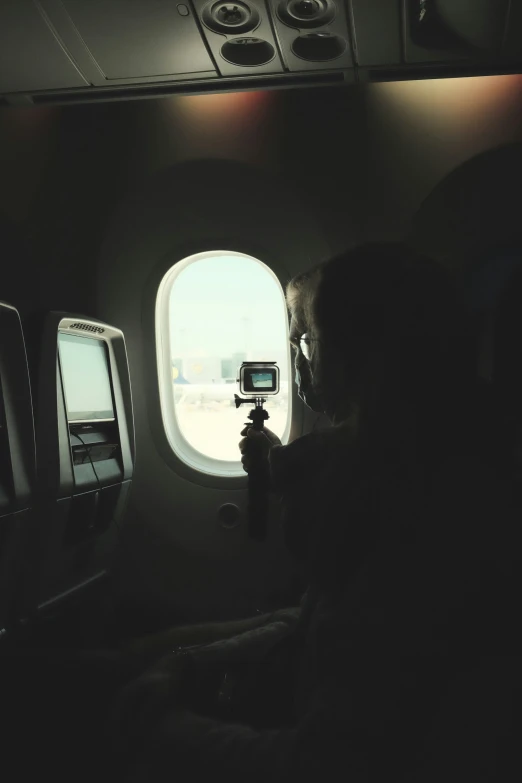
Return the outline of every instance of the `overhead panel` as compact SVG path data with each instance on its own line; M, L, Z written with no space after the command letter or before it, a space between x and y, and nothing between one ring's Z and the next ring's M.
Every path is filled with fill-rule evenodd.
M168 94L182 94L283 87L340 84L356 81L443 77L519 72L522 61L522 0L495 0L235 0L39 0L0 0L0 97L4 103L50 103L137 98Z
M467 47L452 31L448 29L439 14L436 3L431 0L403 0L404 12L403 21L404 46L406 63L431 63L464 62L470 59L470 54Z
M401 0L352 0L351 4L354 36L355 55L357 63L362 66L396 65L402 61L401 40Z
M45 17L31 0L0 0L0 92L11 93L52 89L84 87L89 85L54 34Z
M495 51L500 49L502 42L508 11L511 5L521 5L507 0L455 0L436 0L434 6L442 22L464 42L474 49L485 51Z
M177 3L173 0L62 0L63 5L106 80L123 80L146 77L170 77L187 73L207 72L215 69L201 36L189 2Z
M509 10L509 16L504 35L504 39L502 51L504 56L511 60L519 60L522 56L522 3L518 2L511 2Z
M404 37L406 61L410 63L417 62L428 62L475 64L498 67L505 55L510 56L516 40L520 41L520 2L511 0L404 0Z

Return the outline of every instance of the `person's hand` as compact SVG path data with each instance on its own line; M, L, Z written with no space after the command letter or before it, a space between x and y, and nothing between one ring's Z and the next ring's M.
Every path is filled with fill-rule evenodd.
M170 654L124 688L117 698L110 715L108 729L117 744L123 744L144 735L165 708L170 704L176 702L176 695L181 690L188 661L187 657L183 655Z
M280 439L272 432L266 428L261 431L255 430L252 425L248 425L241 431L242 439L238 444L242 456L241 461L245 472L249 473L253 466L260 465L267 466L269 453L272 447L276 445L282 445Z

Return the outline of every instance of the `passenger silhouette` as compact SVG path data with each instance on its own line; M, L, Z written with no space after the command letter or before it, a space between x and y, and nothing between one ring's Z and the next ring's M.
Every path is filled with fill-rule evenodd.
M510 478L501 474L489 436L488 417L476 378L472 338L457 293L441 268L401 244L373 244L355 248L294 278L286 289L299 395L314 410L326 413L332 426L283 446L272 433L243 430L240 448L247 473L255 460L268 459L273 491L281 497L286 542L309 585L300 606L225 640L213 640L164 658L125 690L116 706L113 724L120 740L119 753L129 781L200 780L211 774L229 781L416 780L423 763L422 749L434 713L453 679L483 656L509 653L514 649L520 539Z

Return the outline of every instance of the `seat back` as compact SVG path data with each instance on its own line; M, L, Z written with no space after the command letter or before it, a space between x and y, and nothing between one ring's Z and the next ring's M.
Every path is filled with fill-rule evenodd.
M31 539L31 512L33 507L36 469L35 446L32 402L28 367L21 322L17 309L0 301L0 634L5 635L28 610L29 594L28 588Z
M60 608L76 602L106 581L118 543L119 529L131 484L134 464L134 429L131 390L124 334L114 326L77 314L52 312L47 315L41 337L37 414L37 435L39 512L42 518L39 533L39 555L35 570L37 577L35 588L38 615L56 612Z

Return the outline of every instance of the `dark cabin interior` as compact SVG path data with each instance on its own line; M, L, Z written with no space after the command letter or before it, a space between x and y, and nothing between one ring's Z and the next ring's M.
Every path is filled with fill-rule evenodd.
M4 0L0 4L0 226L3 253L0 300L19 310L33 396L37 456L46 454L37 432L47 413L36 403L42 379L41 336L49 312L70 313L114 326L125 334L136 442L134 472L123 516L100 545L79 545L64 579L64 600L39 603L31 592L0 620L0 659L14 747L41 751L40 773L53 774L55 754L67 743L47 721L52 677L85 695L84 675L66 665L67 652L119 646L125 640L179 624L243 618L297 604L303 587L277 542L261 549L242 531L224 536L215 513L223 501L245 493L245 483L199 482L167 465L156 437L150 376L155 372L151 304L160 265L220 247L252 255L292 274L342 250L365 242L404 240L442 263L467 286L483 268L485 289L494 289L500 259L521 257L520 180L522 173L522 6L516 2L450 2L371 0L214 3L192 0L184 4L112 1L91 3L80 0L33 2ZM494 309L505 304L500 400L505 405L509 448L518 449L517 392L522 381L513 356L520 344L514 273L511 303L499 296L477 320L478 354ZM32 540L25 540L24 579L45 555ZM312 430L317 418L301 412L292 425L295 435ZM36 500L28 537L50 523ZM63 778L81 777L79 768L68 766ZM88 732L92 712L77 721ZM168 77L161 68L174 51ZM232 45L249 35L250 45ZM86 584L101 570L104 578Z

